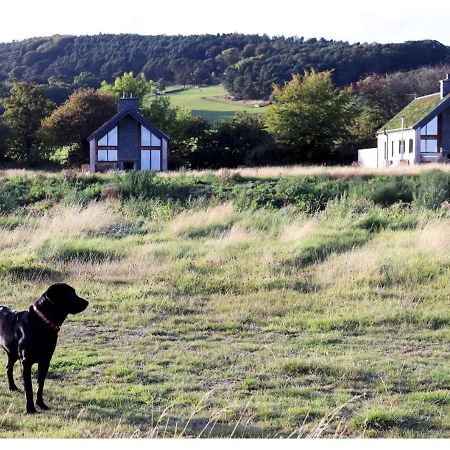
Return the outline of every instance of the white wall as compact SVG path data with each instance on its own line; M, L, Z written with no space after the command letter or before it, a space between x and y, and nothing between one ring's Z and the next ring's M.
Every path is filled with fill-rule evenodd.
M419 150L417 147L416 130L408 129L408 130L389 132L387 136L384 134L378 134L377 138L378 160L378 167L398 166L402 160L402 164L408 164L412 165L416 164L418 160L417 155ZM401 140L405 140L405 147L403 155L399 153L399 143ZM412 153L409 153L409 140L413 139L413 149ZM385 157L385 145L386 141L388 145L388 149L387 160ZM394 150L392 154L392 143L394 143Z
M376 148L369 148L367 149L362 149L358 150L358 164L363 167L373 168L377 168L378 166L377 151L379 150Z

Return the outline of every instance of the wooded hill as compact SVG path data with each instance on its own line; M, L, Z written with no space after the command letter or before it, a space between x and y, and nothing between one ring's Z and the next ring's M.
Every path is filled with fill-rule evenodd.
M270 94L273 83L281 83L290 79L292 74L313 68L320 71L334 69L334 82L340 87L357 81L363 76L374 73L381 74L450 62L450 48L436 41L412 41L396 44L360 43L350 44L346 42L321 39L308 39L293 37L269 37L265 35L226 34L179 36L145 36L128 34L114 35L101 34L93 36L60 36L42 37L0 44L0 84L11 77L17 80L30 80L40 84L48 84L56 90L66 88L69 92L71 85L96 87L102 79L110 81L127 71L143 72L147 79L158 80L163 78L166 83L208 85L223 82L230 93L238 98L267 98Z

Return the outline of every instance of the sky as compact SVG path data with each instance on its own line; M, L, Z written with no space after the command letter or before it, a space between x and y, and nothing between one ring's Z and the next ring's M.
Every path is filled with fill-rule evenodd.
M111 0L107 1L101 0L29 0L8 0L0 3L0 43L32 37L59 34L79 35L105 33L134 33L146 35L163 34L211 34L232 32L311 37L360 42L402 42L408 40L433 39L450 46L450 34L448 30L450 15L450 0L275 0Z

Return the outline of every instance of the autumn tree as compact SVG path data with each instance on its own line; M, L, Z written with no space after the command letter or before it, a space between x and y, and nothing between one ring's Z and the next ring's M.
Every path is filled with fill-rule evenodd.
M282 86L274 86L273 93L273 103L268 107L266 122L268 129L273 135L281 150L291 162L325 162L330 160L335 149L348 133L347 129L353 114L353 106L352 95L349 90L340 90L334 87L331 78L331 71L319 72L313 70L302 75L294 75L291 81Z
M42 119L49 115L54 107L54 103L44 97L40 88L33 84L24 82L13 82L11 89L11 96L2 101L4 112L2 120L4 125L9 131L5 144L5 155L10 159L29 162L41 160L45 151L42 146L39 131Z
M81 89L76 91L70 96L68 100L59 107L47 118L42 122L42 132L49 144L55 146L61 146L75 143L78 144L78 151L70 158L72 163L80 163L87 162L89 158L89 145L86 139L89 135L109 119L117 112L116 99L109 93L97 91L93 89Z

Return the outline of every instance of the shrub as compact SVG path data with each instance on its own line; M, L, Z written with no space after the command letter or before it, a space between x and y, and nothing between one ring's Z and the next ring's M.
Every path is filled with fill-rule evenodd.
M410 203L412 201L414 192L414 184L411 178L405 177L397 177L388 179L385 177L377 177L372 180L372 189L370 195L370 199L376 204L387 206L400 202Z
M437 170L422 173L419 178L419 185L414 195L414 205L420 208L424 208L434 210L436 210L440 208L444 202L450 200L450 174Z

